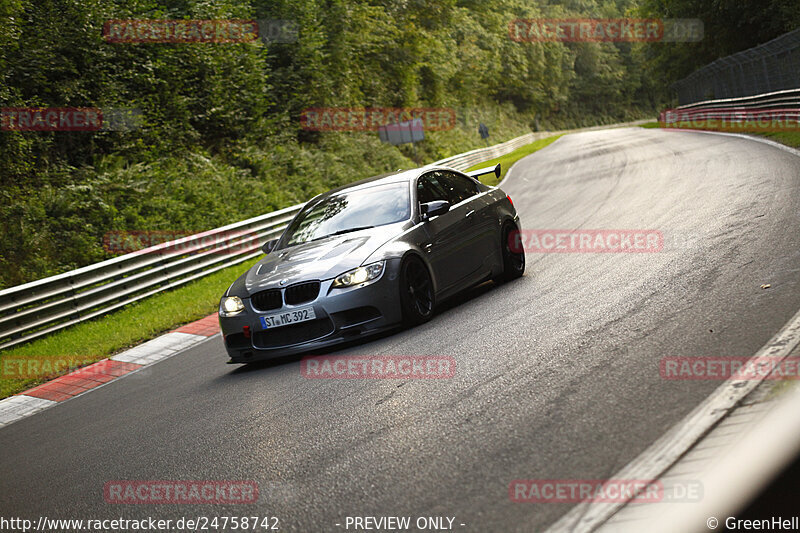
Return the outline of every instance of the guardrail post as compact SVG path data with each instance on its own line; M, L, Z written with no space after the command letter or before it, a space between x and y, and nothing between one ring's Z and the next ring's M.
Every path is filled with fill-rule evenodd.
M69 297L72 302L73 312L70 316L75 320L80 320L80 315L79 302L77 301L77 297L75 288L74 284L74 280L71 275L68 279L69 287L70 285Z

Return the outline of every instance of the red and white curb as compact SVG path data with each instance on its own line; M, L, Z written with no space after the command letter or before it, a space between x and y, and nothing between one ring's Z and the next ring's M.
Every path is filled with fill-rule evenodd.
M117 379L125 375L172 356L218 333L219 329L217 314L215 313L116 355L52 380L16 395L0 400L0 428Z

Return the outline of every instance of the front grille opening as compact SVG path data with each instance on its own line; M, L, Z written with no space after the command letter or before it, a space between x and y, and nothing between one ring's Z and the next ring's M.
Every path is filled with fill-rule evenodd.
M311 282L306 282L293 285L286 288L284 297L287 305L296 305L312 301L316 299L319 293L320 287L320 281L313 281Z
M380 312L377 308L370 306L364 306L335 313L332 315L336 323L339 328L346 328L372 320L376 319L382 316Z
M334 328L332 321L328 318L322 318L306 322L273 328L257 332L253 335L254 341L254 345L259 348L277 348L297 344L314 340L325 336L333 332Z
M254 309L262 311L267 311L281 308L283 303L280 289L272 289L252 294L251 299L252 305Z

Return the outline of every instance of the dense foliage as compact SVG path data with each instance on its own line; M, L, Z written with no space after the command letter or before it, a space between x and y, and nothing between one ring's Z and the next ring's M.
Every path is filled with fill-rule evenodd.
M648 76L661 86L665 86L686 76L695 70L715 60L769 41L800 26L800 2L796 0L640 0L639 12L644 16L671 18L696 18L703 21L705 37L700 43L656 44L646 49Z
M55 106L130 107L142 110L142 126L131 132L0 132L0 288L109 258L102 246L103 233L114 230L199 231L296 203L333 186L374 174L433 160L483 145L476 126L487 123L494 143L539 128L544 129L595 124L652 115L665 98L662 77L678 75L719 54L732 52L786 29L794 0L770 0L762 13L760 1L680 0L643 0L645 13L675 16L724 16L723 4L761 29L757 32L742 32L718 17L706 32L726 31L726 38L688 48L604 43L518 43L509 38L508 22L517 18L588 16L596 17L637 16L637 0L492 0L247 0L0 0L0 106ZM202 44L108 43L102 37L103 22L113 19L231 19L289 19L299 28L295 42ZM302 109L321 106L422 106L455 108L458 118L455 130L428 133L418 147L382 145L375 133L319 133L299 128ZM771 26L760 28L760 20L769 19Z

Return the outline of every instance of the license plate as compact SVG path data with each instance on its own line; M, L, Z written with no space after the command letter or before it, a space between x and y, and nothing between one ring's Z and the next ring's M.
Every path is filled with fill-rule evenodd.
M316 318L313 307L306 307L282 313L259 317L263 329L275 328L283 326L312 320Z

